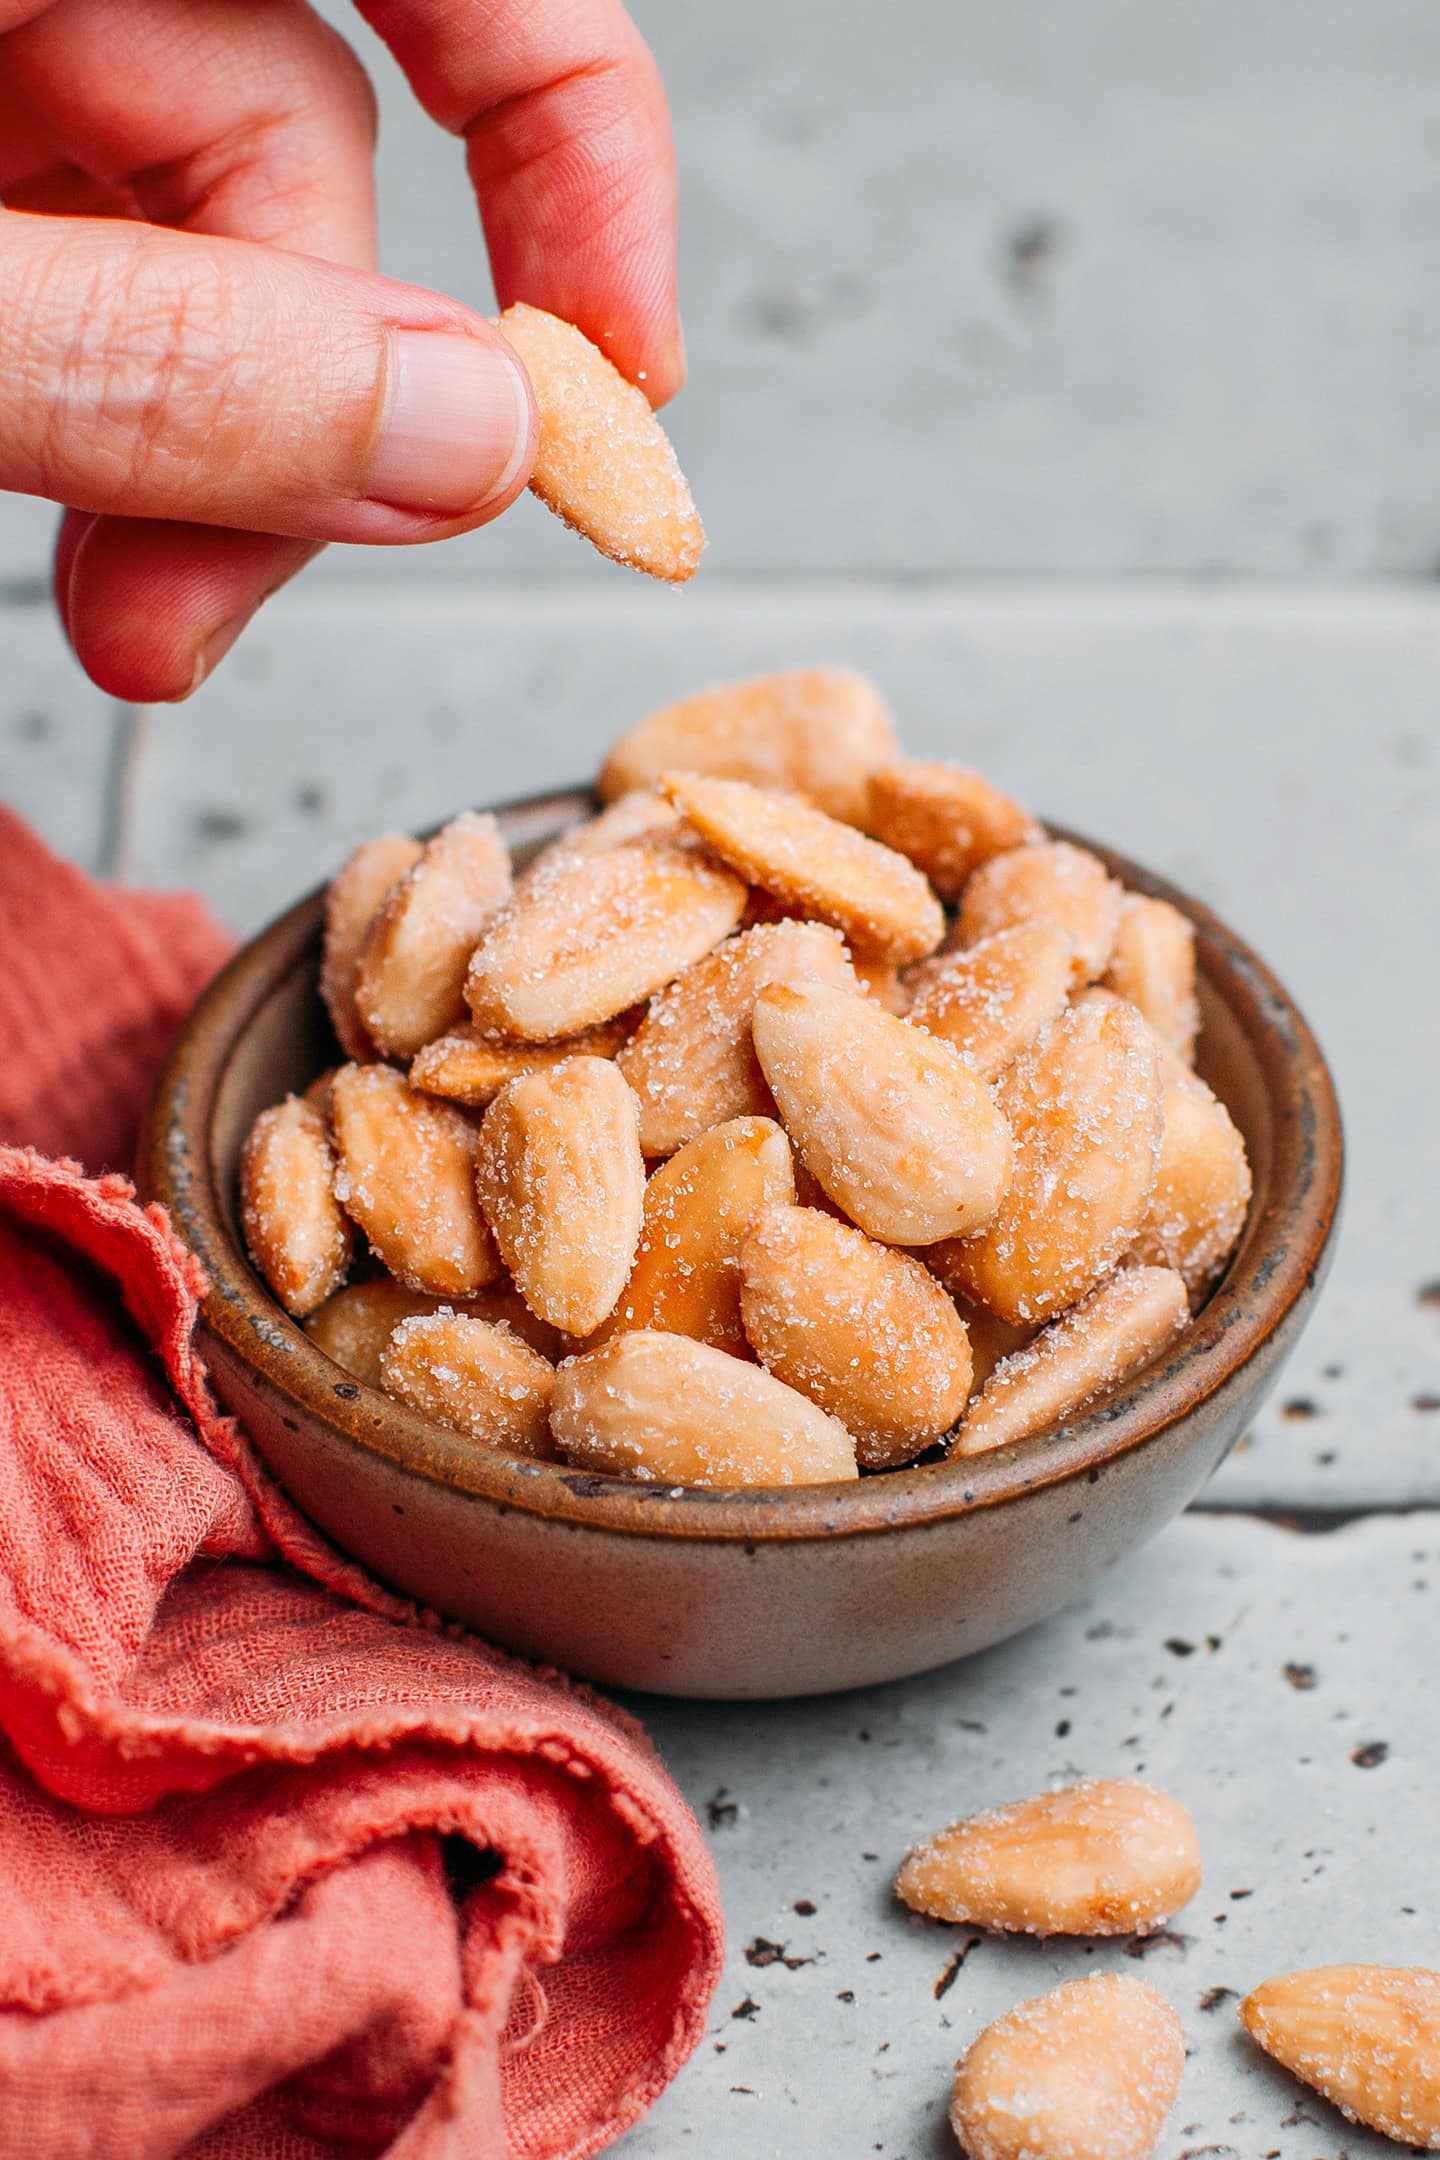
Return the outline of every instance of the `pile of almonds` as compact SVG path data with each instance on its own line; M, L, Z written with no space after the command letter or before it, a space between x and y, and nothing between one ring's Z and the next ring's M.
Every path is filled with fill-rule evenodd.
M1091 1937L1145 1933L1172 1918L1199 1889L1202 1863L1194 1825L1184 1805L1146 1783L1093 1779L964 1819L911 1850L896 1877L896 1895L917 1913L987 1929ZM1179 2089L1186 2053L1184 2028L1174 2009L1154 1988L1134 1977L1102 1972L1067 1982L1015 2007L982 2031L956 2066L950 2122L969 2160L1149 2160ZM1440 2151L1440 1972L1347 1964L1282 1974L1255 1988L1238 2007L1241 2024L1263 2049L1356 2121L1408 2146Z
M971 771L904 758L875 687L846 670L817 668L712 690L651 714L614 744L598 781L605 808L514 872L493 817L462 813L427 843L391 834L357 848L329 892L321 989L347 1063L259 1116L243 1154L241 1212L251 1255L282 1303L345 1370L480 1443L621 1476L711 1487L817 1483L906 1465L937 1445L967 1455L1052 1427L1137 1373L1182 1331L1237 1243L1251 1192L1244 1145L1225 1108L1192 1068L1197 1026L1193 929L1169 904L1122 889L1092 853L1046 836L1028 813ZM359 1236L385 1274L345 1286Z

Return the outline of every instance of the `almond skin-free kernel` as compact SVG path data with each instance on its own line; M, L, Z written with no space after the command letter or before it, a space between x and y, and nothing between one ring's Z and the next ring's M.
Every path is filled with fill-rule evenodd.
M471 1108L484 1108L508 1081L554 1065L575 1054L614 1057L628 1037L624 1020L613 1020L574 1036L551 1043L525 1043L484 1036L471 1024L465 1024L425 1045L413 1058L408 1075L412 1088L452 1100Z
M750 1354L741 1317L741 1249L751 1222L768 1204L793 1202L794 1184L791 1150L783 1130L769 1118L745 1116L725 1122L689 1141L652 1175L645 1189L641 1234L633 1269L603 1332L644 1328L684 1334L742 1357Z
M985 1086L966 1070L955 1052L868 998L824 983L770 986L756 1000L753 1029L757 1054L792 1140L818 1182L858 1226L887 1243L919 1246L977 1229L992 1218L1009 1184L1012 1152L1009 1130Z
M1180 2086L1185 2061L1185 2034L1176 2012L1151 1986L1131 1976L1103 1972L1063 1983L1043 1996L1023 2002L984 2029L956 2068L950 2122L968 2160L1149 2160Z
M389 1338L401 1321L445 1308L494 1323L504 1322L553 1365L565 1351L564 1338L531 1314L511 1285L500 1280L468 1298L453 1298L409 1289L387 1276L348 1285L331 1296L305 1321L306 1332L319 1348L347 1373L371 1387L381 1386L381 1357Z
M611 1061L579 1055L506 1084L486 1111L480 1131L475 1181L482 1209L518 1289L533 1313L571 1336L588 1336L613 1309L630 1273L640 1232L645 1181L635 1097Z
M856 976L839 933L825 924L787 920L746 929L694 964L651 1000L646 1016L616 1062L640 1101L641 1147L648 1156L664 1156L714 1126L734 1117L769 1115L775 1107L754 1051L752 1021L756 997L768 984L819 980L855 988Z
M1321 1967L1274 1976L1252 1991L1240 2005L1239 2017L1249 2035L1292 2074L1324 2095L1351 2120L1376 2130L1402 2146L1440 2152L1440 1972L1423 1968L1397 1968L1354 1964Z
M240 1171L241 1217L246 1244L262 1275L286 1309L298 1318L312 1312L343 1283L351 1257L351 1231L335 1195L336 1166L323 1115L315 1106L293 1095L259 1114L244 1145Z
M552 1430L563 1457L586 1470L665 1484L730 1487L788 1485L853 1480L857 1475L853 1441L836 1420L761 1369L683 1335L643 1330L623 1333L559 1368L552 1406Z
M629 790L652 787L664 772L684 770L800 793L835 818L854 824L864 819L868 774L897 755L898 742L881 694L867 678L846 668L824 667L783 671L702 691L652 713L614 742L597 783L607 802Z
M969 1069L982 1079L995 1080L1066 1005L1072 974L1072 949L1068 935L1053 924L1026 921L986 937L967 950L947 952L920 963L905 976L910 995L905 1016L955 1049Z
M972 871L994 854L1045 838L1033 817L978 774L940 762L904 759L870 773L864 825L866 832L906 856L922 871L944 902L954 904Z
M967 1333L950 1297L918 1261L819 1211L793 1206L769 1206L757 1213L741 1247L741 1309L746 1337L768 1370L837 1418L854 1437L861 1467L880 1470L910 1460L950 1428L965 1407L972 1365Z
M1012 849L989 859L969 879L962 895L957 927L960 945L969 947L1019 922L1051 922L1070 938L1072 953L1072 979L1075 985L1098 978L1108 965L1119 925L1122 892L1096 856L1067 842L1045 842Z
M525 303L515 303L500 315L500 328L523 362L532 383L539 420L539 445L529 487L549 509L613 560L674 584L693 577L705 544L704 531L671 444L645 398L575 326Z
M381 1355L380 1383L383 1389L427 1417L485 1445L548 1461L556 1454L549 1430L549 1409L555 1369L510 1328L442 1307L434 1313L410 1316L396 1326Z
M858 957L906 964L934 951L944 933L944 911L922 875L903 857L796 797L756 788L747 783L673 771L661 777L659 787L715 853L748 880L787 903L840 929Z
M1221 1271L1239 1240L1248 1213L1252 1184L1244 1141L1224 1105L1197 1076L1181 1070L1170 1078L1162 1099L1163 1127L1155 1186L1144 1221L1130 1251L1137 1261L1177 1268L1194 1297L1198 1297Z
M433 838L416 864L385 897L366 934L355 983L355 1002L362 1024L382 1052L407 1058L464 1014L463 988L469 959L482 932L510 893L510 860L494 816L464 812Z
M1192 1062L1200 1018L1196 996L1196 943L1193 925L1169 902L1127 892L1121 902L1115 940L1103 981L1106 987L1135 1005L1161 1039L1187 1064Z
M1068 1009L999 1082L996 1099L1014 1137L1014 1174L991 1220L978 1233L948 1250L942 1262L948 1283L1012 1324L1045 1321L1078 1301L1111 1271L1141 1229L1154 1187L1162 1132L1162 1093L1156 1053L1148 1027L1132 1009L1109 999Z
M369 929L385 897L422 856L424 844L408 835L391 833L363 842L354 850L331 883L327 893L320 987L337 1039L348 1058L364 1062L373 1058L376 1049L355 1007L355 989L359 963Z
M896 1894L911 1908L945 1920L1041 1935L1100 1935L1142 1933L1167 1921L1196 1894L1201 1878L1200 1852L1193 1822L1184 1805L1151 1785L1128 1779L1088 1780L967 1817L920 1843L908 1854L896 1879Z
M744 884L694 850L662 836L637 840L590 856L561 858L524 884L481 940L470 964L465 993L478 1028L503 1038L542 1042L568 1037L617 1016L664 986L729 936L742 917L746 896Z
M384 1065L346 1066L336 1074L332 1092L337 1197L392 1275L408 1287L448 1295L469 1295L493 1281L499 1272L498 1258L476 1202L472 1172L477 1139L475 1126L455 1107L411 1091L400 1073Z
M1184 1278L1166 1267L1122 1267L1024 1347L996 1364L965 1416L951 1452L964 1456L1009 1443L1060 1424L1093 1400L1139 1372L1182 1331L1190 1316Z

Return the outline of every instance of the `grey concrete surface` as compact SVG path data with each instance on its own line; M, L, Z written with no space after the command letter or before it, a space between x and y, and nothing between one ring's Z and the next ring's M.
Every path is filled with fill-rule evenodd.
M1440 1578L1435 1519L1369 1521L1328 1537L1302 1537L1267 1524L1190 1517L1107 1576L1071 1611L975 1661L867 1694L769 1706L635 1703L711 1835L729 1914L729 1963L695 2062L621 2147L629 2160L947 2159L957 2151L945 2122L952 2065L981 2026L1017 2001L1099 1968L1140 1975L1172 2000L1188 2031L1189 2058L1179 2099L1156 2151L1162 2160L1376 2160L1397 2148L1352 2126L1251 2048L1236 2024L1236 1999L1273 1972L1340 1961L1434 1965L1440 1957L1433 1865L1434 1646ZM1195 1814L1207 1872L1195 1901L1149 1943L1009 1940L913 1917L893 1901L889 1882L909 1844L962 1814L1081 1775L1143 1775L1180 1796Z
M729 574L1433 574L1440 551L1434 446L1440 439L1440 18L1426 0L1176 0L1158 9L1134 0L896 0L879 12L854 0L732 0L722 7L634 0L671 88L682 176L684 300L692 370L672 425L711 532L714 568ZM346 0L323 0L365 54L381 91L382 266L488 306L488 276L457 146L428 123ZM478 578L535 571L602 582L614 576L528 507L491 532L445 548L448 567ZM34 575L48 546L49 511L0 501L0 575ZM312 577L433 576L427 551L334 551Z

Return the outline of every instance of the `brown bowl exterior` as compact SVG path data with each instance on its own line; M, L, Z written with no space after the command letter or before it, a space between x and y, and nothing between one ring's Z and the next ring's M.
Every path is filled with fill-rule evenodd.
M760 1699L855 1688L927 1669L999 1641L1058 1607L1098 1570L1173 1518L1244 1430L1305 1320L1327 1263L1342 1183L1342 1126L1328 1069L1304 1018L1265 966L1209 912L1136 865L1096 847L1117 877L1180 907L1196 924L1203 1019L1200 1068L1227 1103L1250 1148L1255 1190L1245 1235L1223 1281L1170 1356L1063 1428L976 1457L862 1479L858 1485L731 1491L641 1485L486 1451L343 1375L280 1308L248 1263L235 1225L234 1192L239 1151L253 1114L286 1089L303 1087L336 1054L315 989L324 892L311 894L238 953L196 1006L160 1076L142 1142L139 1178L202 1260L210 1280L200 1342L218 1397L239 1417L274 1474L312 1521L382 1580L512 1650L612 1685L679 1695ZM496 815L520 860L595 806L575 790L502 808Z

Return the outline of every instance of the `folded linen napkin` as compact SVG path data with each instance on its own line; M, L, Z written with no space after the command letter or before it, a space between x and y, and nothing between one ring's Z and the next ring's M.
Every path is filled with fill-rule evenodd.
M124 1175L145 1090L165 1043L227 942L194 899L109 890L56 859L8 812L0 811L0 1912L0 2153L36 2160L312 2160L380 2152L395 2160L556 2159L595 2152L642 2112L697 2043L721 1958L715 1875L696 1824L636 1724L583 1689L520 1664L394 1598L326 1544L292 1508L211 1398L191 1338L203 1281L159 1210L140 1208Z

